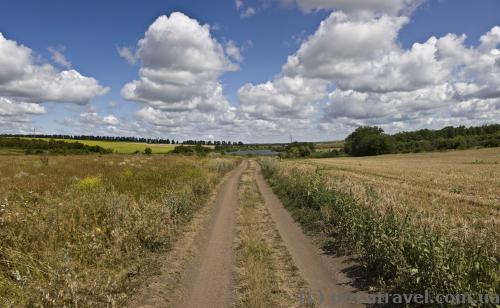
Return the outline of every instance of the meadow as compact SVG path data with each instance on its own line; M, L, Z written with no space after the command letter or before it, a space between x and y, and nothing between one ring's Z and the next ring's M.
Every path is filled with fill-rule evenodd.
M155 271L160 256L171 248L182 226L188 222L196 211L205 205L213 190L224 174L237 165L237 159L186 157L104 155L53 156L11 156L5 155L0 157L0 306L115 306L123 303L144 277Z
M494 148L472 150L415 154L386 155L373 157L317 159L280 161L271 159L260 160L265 174L296 219L310 232L323 238L325 249L355 255L359 260L370 283L379 287L413 294L427 290L439 293L499 293L499 252L498 247L500 231L500 149Z
M154 154L165 154L171 152L178 145L168 144L157 144L139 143L131 142L111 141L89 140L65 139L53 139L56 140L68 142L79 142L85 144L85 145L96 146L96 145L106 149L113 149L114 153L121 154L132 154L138 151L142 153L147 148L151 148ZM50 138L38 138L44 140L50 140Z

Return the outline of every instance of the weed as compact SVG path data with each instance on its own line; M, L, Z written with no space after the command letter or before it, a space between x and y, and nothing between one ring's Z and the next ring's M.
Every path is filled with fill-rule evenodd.
M76 184L77 188L84 190L88 190L98 188L102 183L102 177L100 176L89 176L79 180Z

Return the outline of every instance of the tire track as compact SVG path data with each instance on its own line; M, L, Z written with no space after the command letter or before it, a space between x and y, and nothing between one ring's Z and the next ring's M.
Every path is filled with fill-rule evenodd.
M269 186L263 177L259 165L256 171L257 184L279 232L293 259L301 275L309 285L309 290L302 297L307 301L310 295L318 307L365 307L366 305L357 303L359 299L368 298L369 293L358 290L352 286L352 281L343 273L353 264L348 264L344 258L337 258L325 255L312 241L309 237L304 234L300 226L296 223Z
M180 286L173 301L173 307L230 307L233 300L233 277L234 261L233 240L235 235L236 217L238 205L238 186L241 176L248 166L248 162L244 161L230 176L217 195L214 212L207 227L203 230L199 243L199 253L187 267Z

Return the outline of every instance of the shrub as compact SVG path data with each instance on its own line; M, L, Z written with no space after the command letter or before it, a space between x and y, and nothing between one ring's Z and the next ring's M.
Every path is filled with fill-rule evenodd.
M207 147L203 147L202 145L190 146L186 146L182 145L180 146L176 146L173 151L169 152L173 154L192 155L205 156L212 151L211 149Z
M79 180L76 184L76 186L80 189L84 190L93 189L98 187L101 186L102 182L102 180L101 176L89 176Z
M153 153L151 148L150 147L146 147L144 151L144 154L149 155L151 155Z

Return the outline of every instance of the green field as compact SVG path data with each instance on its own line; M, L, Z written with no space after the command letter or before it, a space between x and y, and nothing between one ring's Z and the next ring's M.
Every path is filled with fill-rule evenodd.
M151 148L154 154L164 154L169 152L173 150L177 145L164 144L154 144L138 143L130 142L108 141L89 140L57 139L52 139L68 142L79 142L88 145L93 146L97 145L108 149L113 149L115 153L122 154L131 154L137 151L143 152L147 147ZM51 138L37 138L44 140L51 140Z

